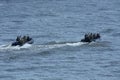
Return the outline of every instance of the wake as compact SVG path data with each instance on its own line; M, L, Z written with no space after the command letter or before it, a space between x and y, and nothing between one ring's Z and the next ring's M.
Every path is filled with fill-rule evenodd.
M22 46L17 45L19 46L11 46L11 44L5 45L0 45L0 50L15 50L28 49L32 48L33 50L34 48L41 49L49 49L58 48L66 46L80 46L84 44L85 44L87 43L79 42L75 42L73 43L68 42L64 43L56 43L44 45L37 45L27 44L27 43Z
M11 44L7 44L9 45L2 45L0 46L0 50L18 50L22 49L29 48L33 45L30 44L25 44L22 46L16 45L18 46L11 46Z
M86 44L88 43L79 42L69 43L71 42L68 42L64 43L56 43L44 45L38 45L39 48L48 49L58 48L68 46L74 47L73 46L75 47L76 46L81 46L85 44Z
M42 50L51 49L65 47L67 46L74 47L86 45L93 46L106 46L107 44L107 42L103 42L99 41L101 42L98 41L94 42L90 42L92 43L84 42L57 42L59 43L55 42L51 44L51 43L40 45L27 44L27 43L22 46L17 45L19 46L11 46L11 44L5 45L0 45L0 50L20 50L24 49L37 50Z

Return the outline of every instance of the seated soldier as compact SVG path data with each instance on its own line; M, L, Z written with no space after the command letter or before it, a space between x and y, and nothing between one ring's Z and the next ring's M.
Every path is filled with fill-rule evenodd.
M27 36L23 36L23 38L21 38L25 41L23 42L27 42Z
M21 38L20 42L19 40L19 44L21 47L24 43L25 45L25 42L23 38Z
M101 37L99 33L97 33L97 38L100 38Z
M17 36L16 41L20 41L21 37L22 36Z
M27 37L27 41L33 40L32 39L32 37L31 39L28 35Z

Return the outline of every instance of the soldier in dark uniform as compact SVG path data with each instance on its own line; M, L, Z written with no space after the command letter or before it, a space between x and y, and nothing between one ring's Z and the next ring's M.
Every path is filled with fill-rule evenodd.
M21 37L22 36L17 36L16 41L20 41Z

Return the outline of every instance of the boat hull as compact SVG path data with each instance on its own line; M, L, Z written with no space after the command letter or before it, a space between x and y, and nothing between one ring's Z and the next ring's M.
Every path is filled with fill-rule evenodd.
M12 43L11 46L22 46L27 43L28 44L33 44L34 42L35 41L32 40L28 41L23 44L21 44L21 43L17 41Z

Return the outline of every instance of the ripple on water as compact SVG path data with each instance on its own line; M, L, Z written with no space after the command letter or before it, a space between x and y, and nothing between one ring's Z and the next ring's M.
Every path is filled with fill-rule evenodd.
M11 80L14 79L12 80L17 79L15 77L7 75L0 75L0 79L3 80Z
M31 66L29 67L23 67L17 68L7 69L4 71L11 72L23 72L24 70L24 72L28 71L32 71L37 70L40 68L38 67Z
M109 28L107 29L105 29L101 32L104 33L111 33L115 31L115 29Z
M16 23L17 24L21 24L25 21L21 20L13 20L12 22Z
M110 68L113 67L111 68L115 67L119 67L120 66L120 62L118 61L109 61L105 63L100 67L105 68Z
M120 37L120 33L118 31L117 33L113 33L112 36L115 37Z
M19 18L23 18L24 19L30 17L32 15L26 14L14 14L10 15L6 15L5 17L10 18L16 18L14 19Z
M47 51L43 51L36 54L38 56L49 56L54 52Z

